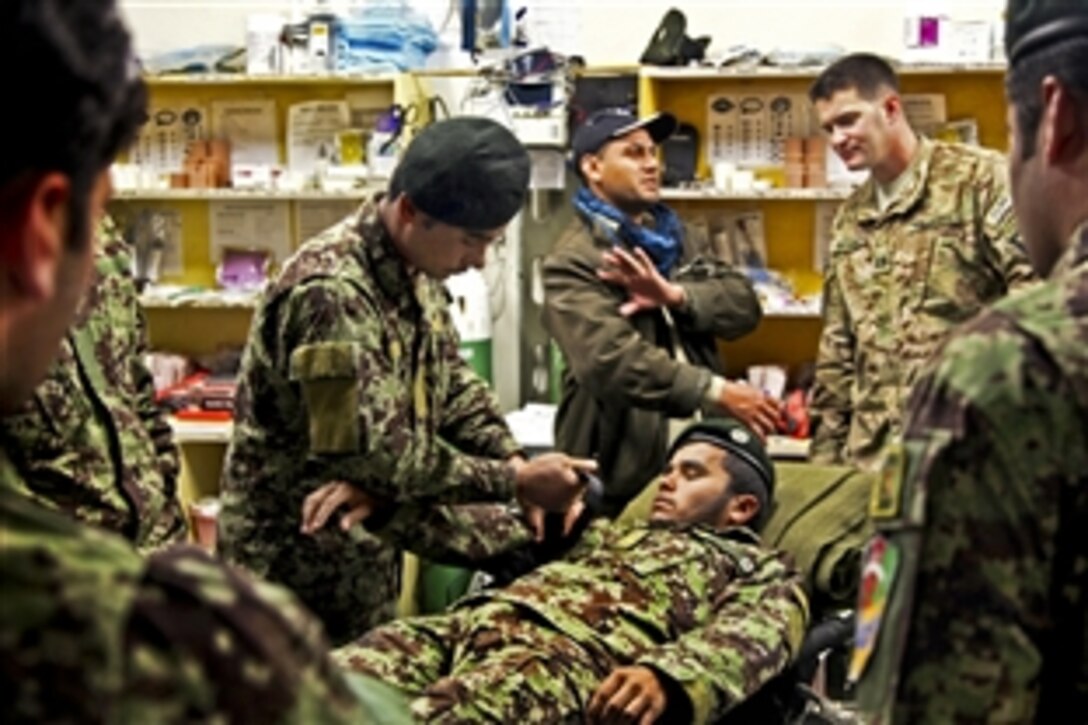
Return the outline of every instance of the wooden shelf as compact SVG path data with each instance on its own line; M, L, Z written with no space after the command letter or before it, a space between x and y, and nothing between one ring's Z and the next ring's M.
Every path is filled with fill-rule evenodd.
M185 444L209 444L224 445L229 443L232 434L233 422L207 421L196 421L180 420L170 417L169 422L172 429L175 442L180 445Z
M226 73L195 73L185 74L146 75L145 80L149 85L158 86L227 85L387 85L394 83L396 76L389 74L323 74L301 75L258 75Z
M639 73L645 78L661 80L711 80L719 78L728 80L749 79L800 79L815 78L825 69L824 65L799 67L787 66L665 67L643 66ZM990 63L976 63L922 64L904 63L896 66L897 73L904 76L946 74L1004 74L1008 67L1003 61Z
M764 319L803 320L822 320L822 313L818 311L798 310L794 311L784 310L764 310Z
M220 309L227 310L243 310L252 311L257 307L260 295L236 296L226 297L220 294L196 294L172 298L150 297L140 299L140 306L146 310L174 310L191 309L214 310Z
M273 200L292 201L361 200L380 189L384 179L379 180L375 179L366 186L342 191L304 190L275 190L212 188L120 189L113 193L112 201L236 201L240 200L263 201Z
M777 459L803 460L808 458L811 439L799 439L777 435L768 436L766 447L768 455L772 458Z
M776 188L763 191L754 190L738 191L722 191L709 188L672 188L662 189L660 194L662 201L841 201L849 197L853 190L841 188Z

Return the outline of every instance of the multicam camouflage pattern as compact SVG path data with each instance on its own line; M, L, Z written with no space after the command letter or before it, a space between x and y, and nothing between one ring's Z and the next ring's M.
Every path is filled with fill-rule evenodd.
M8 720L51 722L406 722L404 704L377 682L353 683L351 687L328 657L320 626L288 592L250 580L192 547L176 547L143 559L123 539L76 522L31 500L6 451L0 449L0 591L4 591L0 621L0 678ZM361 686L368 692L365 701L356 694Z
M467 597L448 615L397 622L370 632L363 639L334 652L334 658L349 668L401 686L414 700L413 713L440 721L581 722L581 714L598 684L614 667L635 663L650 666L672 678L689 695L697 723L716 719L786 667L801 642L808 610L799 575L777 554L761 548L755 536L742 528L721 532L703 526L685 527L645 523L619 527L598 519L569 554L526 575L505 588Z
M94 281L78 313L77 322L63 341L57 361L30 401L17 414L0 421L0 438L39 500L75 518L122 535L143 550L160 548L187 538L186 523L175 493L179 464L169 425L155 402L152 377L142 361L146 348L145 324L131 275L131 255L127 244L107 220L100 229Z
M300 534L300 509L305 496L327 481L345 480L394 503L448 503L512 499L515 477L504 460L518 451L490 390L458 356L458 340L448 312L448 296L441 284L406 270L377 214L377 205L370 201L360 212L305 244L266 293L250 334L239 380L234 435L226 460L219 536L223 555L263 577L289 585L322 619L334 642L350 641L391 616L399 585L399 552L367 534L343 532L332 526L314 538Z
M887 716L894 706L895 722L1080 722L1088 711L1088 584L1088 295L1088 226L1083 226L1047 282L1001 301L955 334L921 380L911 402L904 436L908 460L901 513L876 523L903 552L905 567L897 579L886 621L889 629L878 637L876 653L862 679L859 700L870 713Z
M829 263L824 284L824 321L811 406L814 425L811 459L816 463L874 465L885 441L902 432L902 416L910 390L921 369L950 331L1011 289L1034 278L1018 235L1008 193L1005 159L995 152L961 145L924 140L902 189L885 212L880 212L872 179L848 199L836 217Z

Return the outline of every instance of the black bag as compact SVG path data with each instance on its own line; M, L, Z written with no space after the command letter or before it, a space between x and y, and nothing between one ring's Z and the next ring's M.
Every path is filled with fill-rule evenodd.
M695 178L699 148L699 135L697 129L690 124L681 123L671 137L662 142L661 146L664 165L663 185L667 187L676 187L685 182L693 182Z
M711 41L710 36L701 36L697 38L691 38L686 35L686 16L674 7L664 15L640 59L640 63L667 66L683 66L694 60L702 60Z

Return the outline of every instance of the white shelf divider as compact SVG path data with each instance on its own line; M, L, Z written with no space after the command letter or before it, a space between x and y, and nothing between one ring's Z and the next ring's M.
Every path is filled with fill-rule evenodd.
M198 421L180 420L170 416L168 420L173 432L175 444L211 444L224 445L229 443L232 434L233 422L211 421Z
M709 187L703 188L670 188L662 189L660 194L663 201L838 201L845 200L852 193L852 189L842 188L775 188L762 191L757 190L735 191L722 191Z

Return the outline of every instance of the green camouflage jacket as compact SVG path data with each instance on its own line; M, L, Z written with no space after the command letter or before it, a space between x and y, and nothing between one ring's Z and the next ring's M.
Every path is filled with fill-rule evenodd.
M460 358L444 286L421 275L410 276L380 221L374 203L366 203L357 214L303 245L266 293L254 323L243 360L236 403L234 434L225 465L220 533L221 553L263 577L288 585L321 617L334 642L349 641L392 615L399 584L399 552L359 529L346 534L331 526L314 538L300 534L300 507L306 495L325 482L343 480L396 503L507 500L514 498L515 477L505 460L518 451L489 388Z
M72 520L34 502L24 494L28 486L0 448L0 662L0 681L7 721L139 723L211 722L354 723L407 723L404 703L380 684L356 677L346 680L328 658L320 625L286 591L247 579L193 547L176 547L143 559L123 539Z
M178 457L167 420L155 403L152 378L142 359L147 347L145 325L131 273L131 251L108 222L99 233L100 242L94 280L81 307L76 324L63 341L58 360L21 412L0 421L0 438L37 499L79 520L119 533L144 551L159 548L186 539L186 523L176 496Z
M824 287L824 320L811 405L814 427L811 458L815 463L871 465L889 436L899 434L907 397L921 367L951 330L1017 285L1034 278L1018 235L1008 193L1005 159L995 152L962 145L923 140L900 192L885 211L880 212L871 178L846 201L836 217Z
M873 648L861 670L860 704L883 722L1079 722L1088 711L1088 441L1088 225L1084 225L1046 282L1002 300L956 333L917 384L908 412L900 468L889 464L884 489L874 493L872 508L885 553L869 570L890 589L882 618L858 641Z
M741 528L720 532L704 526L684 527L643 523L626 526L599 519L588 528L579 542L563 557L519 578L503 589L489 590L462 600L457 607L473 606L489 600L511 602L534 611L547 622L588 649L612 661L645 664L666 674L683 687L693 703L695 722L715 721L787 666L800 647L807 621L807 602L799 575L778 553L763 549L753 533Z

